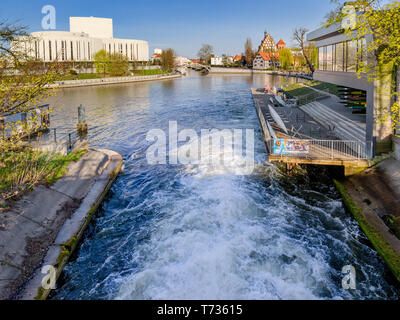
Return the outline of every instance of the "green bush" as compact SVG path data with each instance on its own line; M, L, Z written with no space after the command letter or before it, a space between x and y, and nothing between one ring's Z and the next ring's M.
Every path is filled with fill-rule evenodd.
M39 184L53 184L65 174L69 163L78 161L88 150L84 150L74 151L66 156L35 151L28 148L22 150L7 152L0 155L0 194L3 199L11 199L31 190L35 186Z

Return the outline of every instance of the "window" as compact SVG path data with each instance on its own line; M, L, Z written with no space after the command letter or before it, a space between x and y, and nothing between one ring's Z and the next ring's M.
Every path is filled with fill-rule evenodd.
M333 71L333 60L334 46L331 45L326 47L326 70L329 71Z
M71 41L70 40L71 54L71 60L74 60L73 46L73 42Z
M345 48L344 43L339 43L337 44L336 45L336 56L335 71L339 71L341 72L345 71L345 57L344 50Z
M47 60L46 59L46 52L45 41L43 41L43 61Z
M88 41L88 60L91 60L90 46L90 44Z
M323 53L324 47L320 47L319 49L318 47L318 56L319 66L319 70L324 70L323 67Z
M365 38L358 40L357 47L358 53L357 57L358 61L357 62L357 66L366 65L367 65L367 59L366 46L367 46Z
M348 41L347 44L347 72L356 72L357 66L357 42L355 41Z

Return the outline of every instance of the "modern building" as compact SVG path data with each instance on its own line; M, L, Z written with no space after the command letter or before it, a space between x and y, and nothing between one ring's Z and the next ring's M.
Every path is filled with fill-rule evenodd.
M357 76L357 70L361 64L368 63L375 63L374 59L371 55L367 55L364 49L371 40L371 37L354 43L343 31L342 26L338 24L327 27L323 27L311 32L307 36L307 40L314 42L319 51L319 63L314 75L315 80L331 83L347 88L359 90L365 96L366 112L366 143L368 155L373 158L377 153L388 151L391 149L391 139L393 132L391 118L384 115L390 114L392 101L390 96L392 80L391 76L378 80L372 82L367 79L367 75Z
M121 39L113 38L113 23L112 19L89 17L70 17L70 31L44 31L31 33L31 39L23 44L24 47L19 49L27 51L33 58L46 62L56 61L67 62L94 62L94 56L98 51L103 50L111 54L116 53L120 53L127 57L129 61L149 61L149 49L148 42L141 40ZM16 42L12 45L16 46Z

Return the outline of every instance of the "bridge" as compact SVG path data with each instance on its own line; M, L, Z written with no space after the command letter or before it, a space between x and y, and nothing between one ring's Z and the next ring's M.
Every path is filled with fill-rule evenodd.
M191 63L193 64L188 64L188 66L187 67L193 70L200 72L204 74L208 74L211 70L211 67L209 66L204 65L195 63Z

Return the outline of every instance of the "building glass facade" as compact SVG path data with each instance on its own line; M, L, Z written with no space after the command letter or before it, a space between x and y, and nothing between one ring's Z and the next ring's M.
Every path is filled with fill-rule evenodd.
M318 48L319 52L319 57L318 70L325 71L350 72L357 72L358 66L366 62L365 48L366 46L365 39L358 41L349 41L338 43L331 45L320 47Z

